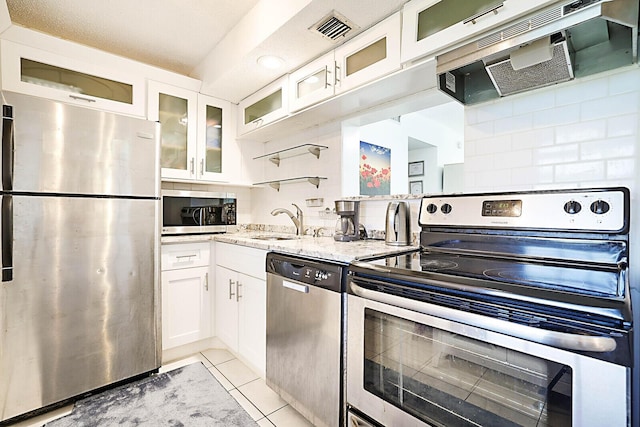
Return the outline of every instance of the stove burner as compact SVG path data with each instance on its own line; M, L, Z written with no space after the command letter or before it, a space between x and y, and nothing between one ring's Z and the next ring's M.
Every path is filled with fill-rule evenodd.
M447 260L442 260L426 258L422 258L420 262L421 269L424 271L429 271L450 270L455 269L459 266L456 262Z

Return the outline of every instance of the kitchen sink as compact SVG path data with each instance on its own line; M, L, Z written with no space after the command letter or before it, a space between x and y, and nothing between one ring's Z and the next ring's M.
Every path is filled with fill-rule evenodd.
M298 239L298 237L294 236L284 236L264 235L260 235L258 236L250 237L253 239L271 241L294 240Z

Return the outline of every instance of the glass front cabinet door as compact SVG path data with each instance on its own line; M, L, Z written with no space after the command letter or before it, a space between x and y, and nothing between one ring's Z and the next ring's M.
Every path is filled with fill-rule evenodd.
M149 119L161 122L161 174L163 179L215 181L224 181L227 170L226 155L228 148L226 144L229 118L227 116L231 110L228 102L199 94L193 91L157 82L149 82Z
M230 125L231 121L230 115L232 110L229 102L205 95L198 94L198 123L196 153L196 179L207 181L233 181L236 171L235 163L237 147L232 142L234 138L230 133L232 129Z
M238 134L242 135L280 119L288 115L288 76L286 75L275 81L242 100L239 104Z
M403 24L402 37L402 63L441 53L463 42L467 43L484 32L541 8L554 3L559 0L545 0L533 2L528 0L414 0L405 4L402 13Z
M148 114L149 120L159 121L161 125L161 172L162 178L188 179L196 179L196 143L197 121L197 92L157 82L150 81L148 87L148 95L149 99Z
M344 92L400 69L400 63L401 17L400 13L396 13L339 48L335 49L335 59L337 66L338 83L336 87L336 92Z
M3 90L12 91L100 110L136 116L144 117L145 106L144 89L144 78L134 72L126 72L119 67L107 68L100 66L100 58L93 62L85 62L28 46L4 40L0 41L2 52L0 70Z
M295 112L324 100L334 95L334 88L337 82L334 52L332 51L316 59L303 67L293 72L289 77L289 107L291 112Z

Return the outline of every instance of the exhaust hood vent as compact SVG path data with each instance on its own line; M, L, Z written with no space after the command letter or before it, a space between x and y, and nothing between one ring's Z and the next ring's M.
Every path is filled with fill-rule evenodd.
M521 68L514 66L514 58L505 60L486 66L486 70L500 96L505 96L537 88L570 80L574 77L566 40L553 45L551 50L552 58L543 61L534 63L525 67Z
M310 28L311 31L321 35L324 38L331 40L332 42L336 42L353 30L359 28L342 15L335 11L332 11L331 13L323 18Z
M636 63L638 51L638 0L582 0L552 6L482 37L477 40L437 56L437 69L439 89L465 104L471 104L546 86Z

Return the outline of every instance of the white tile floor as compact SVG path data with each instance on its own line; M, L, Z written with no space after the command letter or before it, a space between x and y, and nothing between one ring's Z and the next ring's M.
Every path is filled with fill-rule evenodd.
M160 372L165 372L195 362L202 362L222 385L239 403L256 422L261 427L314 427L309 422L283 400L271 389L266 385L265 381L247 367L228 351L220 349L210 349L179 360L170 362L160 368ZM16 424L12 427L39 427L52 420L68 414L72 409L72 404L51 412Z

